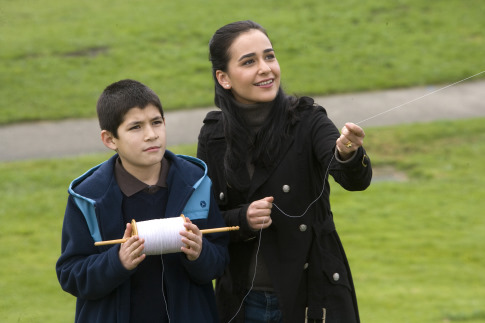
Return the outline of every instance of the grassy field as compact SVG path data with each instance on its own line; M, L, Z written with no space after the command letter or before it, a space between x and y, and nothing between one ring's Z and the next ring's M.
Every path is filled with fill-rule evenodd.
M332 182L332 202L336 223L352 266L363 322L381 323L396 322L434 323L463 322L470 323L485 322L485 300L484 275L485 261L483 257L485 224L483 215L485 190L482 182L485 171L485 134L483 130L485 118L470 120L366 129L366 147L376 167L390 166L406 174L407 181L376 181L364 192L345 192ZM55 263L60 253L60 235L69 182L89 168L107 158L108 153L77 158L6 163L0 163L0 216L2 223L0 243L3 247L3 254L0 258L0 310L2 322L68 322L73 321L75 298L61 290L55 275ZM172 147L174 152L194 155L196 146Z
M269 1L250 0L239 2L221 0L205 1L159 1L155 0L115 2L104 0L95 1L27 0L8 1L2 0L0 8L0 124L30 120L93 117L96 99L108 84L123 78L135 78L150 86L159 94L166 109L185 108L212 105L213 94L207 48L208 41L216 29L231 21L246 19L258 21L268 29L283 71L283 84L291 94L325 94L454 82L485 70L483 55L485 51L485 2L481 0L455 0L423 1L419 0L365 1L350 0L332 1L311 0Z

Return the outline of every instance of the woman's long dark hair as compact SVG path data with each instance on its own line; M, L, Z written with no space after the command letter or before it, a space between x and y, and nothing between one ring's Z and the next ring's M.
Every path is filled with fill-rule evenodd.
M265 29L260 25L252 21L248 20L231 23L222 27L216 31L209 43L209 59L212 64L212 73L215 85L215 94L214 101L216 106L220 108L223 113L223 119L224 129L227 145L224 162L227 181L233 187L243 190L249 188L249 178L246 170L248 157L253 164L262 167L270 167L275 164L277 158L287 139L290 125L295 120L294 109L298 103L298 98L286 95L280 85L278 93L273 102L270 114L261 129L253 139L248 126L240 114L239 109L234 103L234 98L231 91L223 88L219 83L216 76L217 69L227 73L227 64L230 59L229 48L237 37L242 33L255 29L261 31L269 38Z

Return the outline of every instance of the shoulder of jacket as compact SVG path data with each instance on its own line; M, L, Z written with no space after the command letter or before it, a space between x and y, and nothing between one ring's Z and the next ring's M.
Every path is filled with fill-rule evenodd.
M109 187L114 174L113 169L116 158L116 154L108 160L92 168L86 172L82 175L72 181L70 185L68 190L70 194L74 196L81 197L96 198L102 196Z
M214 110L207 113L207 114L203 121L205 124L213 122L216 122L222 119L222 111L218 110Z
M169 175L171 178L174 174L176 179L182 180L186 182L190 185L193 185L193 183L198 181L201 177L205 176L206 170L206 166L204 162L197 158L189 156L181 155L174 154L173 152L167 150L165 153L165 157L171 162L171 166L169 171Z
M200 159L196 157L186 155L178 154L174 154L170 152L173 156L173 160L182 165L195 171L202 171L202 173L206 173L207 166L205 162Z
M322 113L322 111L325 116L327 116L327 113L325 108L316 102L315 103L314 99L309 97L304 96L299 98L299 110L310 114Z
M211 111L208 113L203 121L203 125L200 131L199 136L199 142L204 142L211 138L218 138L224 136L223 129L223 119L222 121L223 116L222 111Z

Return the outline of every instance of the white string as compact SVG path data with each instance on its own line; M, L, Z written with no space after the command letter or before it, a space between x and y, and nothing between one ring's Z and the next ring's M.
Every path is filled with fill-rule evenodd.
M455 85L477 76L481 74L485 73L485 70L478 73L458 81L436 90L414 99L374 115L370 117L355 123L357 125L358 125L372 119L394 110L395 110L404 106L422 99L428 96L436 93ZM328 177L329 170L331 163L336 155L333 155L328 165L326 172L324 176L324 183L321 191L317 198L310 203L304 212L300 215L290 215L285 212L274 203L273 202L273 206L277 209L284 215L290 218L296 218L303 217L308 211L312 205L318 201L323 194L325 189L325 181Z
M166 223L167 225L175 225L169 229L161 229L161 220L154 220L139 222L137 223L140 236L143 237L139 225L142 224L142 230L146 236L151 238L145 238L145 254L152 254L147 252L157 252L153 254L159 254L179 251L182 244L179 238L180 244L177 244L174 238L176 235L177 237L181 227L183 228L183 218L169 218L172 219L179 219L182 221L181 226L177 223ZM402 107L411 103L417 101L474 77L484 73L485 71L481 72L441 88L382 112L360 121L354 124L360 124L384 114ZM244 297L236 313L227 323L231 323L241 310L245 300L253 288L255 279L259 253L261 244L261 239L263 228L262 226L259 232L259 239L255 257L255 268L250 288ZM319 200L323 194L325 189L325 183L323 186L320 195L312 201L301 215L294 216L286 213L273 202L273 206L277 209L284 215L291 218L297 218L302 217L306 214L313 204ZM328 176L330 166L336 155L333 155L329 163L324 176L324 184ZM165 295L163 296L168 317L168 311ZM164 247L163 241L169 242L167 247ZM162 293L163 291L163 268L162 270ZM147 249L147 242L150 241L150 242ZM153 221L155 223L145 223ZM170 219L161 219L165 221ZM147 224L154 224L152 225L145 225ZM162 267L163 265L163 258L162 260ZM168 318L170 323L170 316ZM173 233L177 232L177 235Z
M258 261L258 256L260 248L261 243L261 239L263 228L265 221L264 219L262 225L261 223L261 228L259 231L259 239L257 248L255 256L255 264L253 277L251 282L251 286L246 294L243 298L241 303L237 311L234 315L228 322L229 323L237 316L241 309L243 305L245 300L252 290L254 286L255 276L256 278L256 272Z
M451 84L448 85L437 90L431 92L419 97L405 103L399 105L388 110L382 112L363 120L356 123L357 125L372 119L389 112L402 107L409 104L422 99L428 96L436 93L455 85L460 83L477 76L483 73L485 73L485 71L483 71L478 73Z
M179 231L185 230L184 223L184 219L181 217L174 217L172 218L156 219L152 220L137 222L138 233L139 237L145 239L144 248L143 252L147 255L158 255L170 253L180 252L183 245Z
M169 253L179 252L183 244L179 233L181 230L185 230L184 223L184 219L180 217L157 219L137 222L138 233L139 237L145 239L144 248L143 252L147 255L160 255L162 268L162 288L161 290L168 321L171 322L168 307L168 303L165 296L164 277L164 265L163 258L161 255Z
M171 322L169 313L168 309L168 305L167 300L165 296L164 285L164 266L163 257L164 256L160 255L162 268L162 278L161 276L162 282L162 288L161 290L164 302L165 309L167 314L168 321L169 323Z
M402 107L411 103L422 99L428 96L460 83L464 81L477 76L481 74L485 73L484 71L478 73L446 86L422 96L382 112L360 121L354 124L360 124L384 114ZM285 212L273 202L273 206L277 209L284 215L290 218L297 218L302 217L306 214L313 204L319 200L323 194L325 189L325 182L328 177L330 166L332 162L335 157L335 153L331 158L325 173L323 186L321 191L317 198L312 201L301 215L290 215ZM256 258L254 270L254 274L252 279L251 286L249 290L242 300L239 308L236 313L228 322L229 323L237 316L241 309L243 305L245 300L251 291L252 291L256 274L258 256L260 248L261 242L261 238L263 227L261 227L259 234L259 240L256 253Z
M313 204L317 202L323 194L325 189L325 181L328 177L329 169L332 162L335 157L334 153L329 163L324 176L323 186L321 191L319 195L310 203L304 212L300 215L290 215L285 212L273 202L273 206L277 209L284 215L290 218L298 218L302 217L306 214Z

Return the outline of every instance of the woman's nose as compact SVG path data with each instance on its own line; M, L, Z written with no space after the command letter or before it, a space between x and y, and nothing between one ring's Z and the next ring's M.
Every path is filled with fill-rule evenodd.
M261 61L259 65L259 73L262 74L268 73L271 72L271 68L270 67L265 61Z

